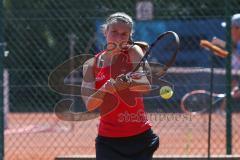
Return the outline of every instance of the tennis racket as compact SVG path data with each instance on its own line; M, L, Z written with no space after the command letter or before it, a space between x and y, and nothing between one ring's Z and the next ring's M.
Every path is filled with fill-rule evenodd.
M182 111L186 113L196 114L203 113L207 113L210 108L210 106L211 102L214 108L218 107L225 98L226 96L226 94L222 94L212 93L212 101L211 98L211 94L209 91L203 90L195 90L185 94L181 100L180 106Z
M179 36L175 32L171 31L167 31L157 37L157 39L152 43L148 49L145 54L140 61L133 70L126 75L126 79L129 77L131 77L131 74L136 74L133 72L137 72L137 70L141 67L145 68L145 62L148 61L148 62L153 64L157 70L155 70L158 76L161 77L165 74L168 68L173 65L176 59L177 54L179 50L180 44ZM138 45L138 43L133 43L135 42L132 43ZM142 73L146 73L148 72L144 72Z
M125 81L129 81L134 74L140 74L143 76L147 76L151 78L151 90L148 94L144 95L145 100L146 99L154 99L159 97L159 90L160 90L162 86L168 86L172 88L173 91L174 89L174 85L170 82L167 80L163 78L167 71L169 67L171 67L174 63L179 52L180 45L180 41L179 37L176 32L171 31L167 31L158 36L155 40L146 51L146 52L140 61L131 72L127 73L123 80ZM147 61L150 67L150 70L144 67ZM137 42L133 42L133 44L139 45L141 48L141 43ZM140 67L142 67L142 71L138 71Z
M157 84L168 85L173 88L173 85L169 82L161 78L165 75L169 67L173 65L176 59L180 46L180 41L179 37L176 32L171 31L167 31L158 36L152 44L148 47L148 44L144 42L139 41L137 42L130 42L132 46L133 45L139 45L145 52L144 56L142 57L140 61L136 64L134 69L126 74L125 77L121 77L123 81L128 82L129 80L130 79L136 75L145 76L150 76L157 81L159 81L152 85L152 87L154 90L158 89ZM152 69L148 70L145 67L146 62L148 62L151 68ZM138 71L141 66L143 69L142 71Z

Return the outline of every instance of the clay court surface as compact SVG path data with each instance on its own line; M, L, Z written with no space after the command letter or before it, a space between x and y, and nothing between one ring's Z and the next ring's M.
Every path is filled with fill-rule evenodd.
M94 155L95 150L94 149L95 139L97 132L97 127L98 119L76 122L66 122L58 120L54 114L32 113L18 113L14 114L12 113L8 115L8 129L5 130L5 160L51 160L60 155ZM160 137L160 148L156 151L155 155L159 155L163 156L168 155L207 155L208 125L208 115L169 114L162 113L147 114L153 125L153 129ZM226 151L225 147L226 145L226 120L225 116L217 114L212 114L212 123L211 154L224 155ZM240 114L236 113L232 115L232 140L233 144L232 148L233 154L240 154L240 122L239 124Z

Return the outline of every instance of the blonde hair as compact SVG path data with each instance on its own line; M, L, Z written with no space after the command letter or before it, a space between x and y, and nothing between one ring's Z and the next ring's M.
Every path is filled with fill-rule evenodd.
M131 30L130 36L132 36L133 32L134 32L133 27L134 24L132 18L130 16L123 12L117 12L115 13L110 15L106 20L106 21L101 27L103 34L106 31L109 26L109 25L120 22L124 23L128 25L129 25L129 26Z

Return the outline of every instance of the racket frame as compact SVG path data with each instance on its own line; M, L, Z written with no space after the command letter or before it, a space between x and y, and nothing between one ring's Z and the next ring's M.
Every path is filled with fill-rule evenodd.
M204 107L205 109L198 111L196 111L192 112L187 109L185 108L187 108L184 104L184 103L188 97L198 94L206 94L210 96L212 94L208 91L206 90L193 90L193 91L186 93L182 98L180 104L181 110L185 113L190 113L195 115L196 114L203 113L207 110L206 107ZM216 93L212 93L213 98L214 97L218 97L218 100L216 101L212 101L212 104L214 104L219 101L225 98L226 96L226 94L220 93L221 94Z

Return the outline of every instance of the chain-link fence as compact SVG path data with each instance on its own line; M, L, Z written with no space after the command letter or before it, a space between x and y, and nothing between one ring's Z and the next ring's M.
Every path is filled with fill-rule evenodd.
M115 12L124 12L132 16L135 21L135 33L132 39L150 42L160 33L169 30L173 30L179 34L181 42L180 52L174 66L164 78L175 84L175 94L170 100L164 100L160 98L152 99L144 99L149 118L153 125L153 129L160 137L160 148L155 152L156 156L196 155L200 156L213 155L240 154L240 121L240 108L239 101L234 99L227 105L232 107L232 114L226 112L218 105L213 111L211 119L211 137L210 142L211 146L209 149L209 114L203 114L192 115L183 112L180 107L181 98L189 91L203 89L218 93L224 93L228 90L230 83L228 73L228 59L215 56L209 51L200 47L199 42L203 39L211 41L214 36L227 41L228 29L227 31L226 23L230 16L239 12L240 0L189 0L185 1L173 0L147 0L143 1L133 0L126 0L121 2L116 0L80 0L57 1L51 0L23 0L19 1L11 0L3 0L4 22L4 36L4 42L0 44L4 47L3 68L1 68L3 76L3 106L5 115L4 144L4 151L5 159L50 159L62 155L95 155L95 137L97 133L98 119L70 122L58 120L53 111L55 104L65 98L74 98L72 97L57 93L50 89L48 85L48 79L50 74L56 67L75 55L90 54L94 55L103 49L104 39L100 27L106 17ZM84 111L85 107L80 97L75 96L74 111ZM79 85L81 78L79 72L76 72L65 80ZM235 70L232 77L234 83L238 83L239 71ZM213 88L211 88L211 66L214 66Z

